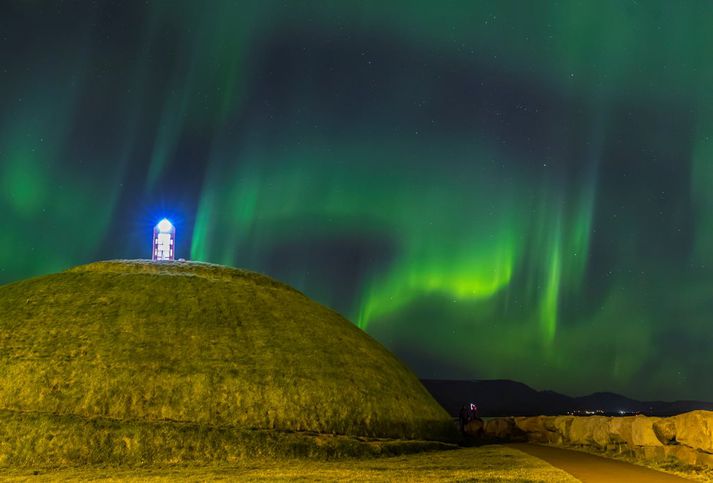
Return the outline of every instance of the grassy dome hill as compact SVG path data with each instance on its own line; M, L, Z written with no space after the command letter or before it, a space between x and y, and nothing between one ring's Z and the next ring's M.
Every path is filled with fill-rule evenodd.
M189 460L233 460L249 456L349 455L392 451L405 440L452 441L455 435L450 418L414 376L396 357L365 333L333 311L313 301L292 288L257 273L203 263L183 262L113 261L95 263L0 287L0 464L179 462ZM400 441L375 441L383 437Z

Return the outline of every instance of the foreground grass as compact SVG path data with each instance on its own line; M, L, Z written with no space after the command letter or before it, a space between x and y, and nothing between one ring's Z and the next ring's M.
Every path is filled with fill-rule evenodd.
M554 467L543 461L515 449L497 445L418 454L406 456L361 460L324 461L300 460L246 462L238 465L163 467L128 469L104 467L85 467L54 470L10 470L0 474L4 481L52 481L56 480L81 481L148 481L152 482L193 481L405 481L414 482L469 481L548 482L559 483L579 481L567 473Z
M702 466L684 464L676 461L658 462L653 462L631 461L636 464L676 475L691 480L705 482L709 482L713 481L713 469Z

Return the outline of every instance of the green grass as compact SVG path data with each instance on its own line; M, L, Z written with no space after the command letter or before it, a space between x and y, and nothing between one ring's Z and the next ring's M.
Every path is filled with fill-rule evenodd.
M318 459L369 458L438 450L457 449L456 445L435 441L371 438L309 432L251 429L165 421L119 420L48 414L0 411L0 467L21 467L52 468L68 466L107 464L126 467L143 467L160 465L203 464L207 462L242 463L260 459L282 460L303 458Z
M231 454L295 455L325 453L325 457L372 453L359 438L449 442L458 438L449 417L408 369L380 344L335 312L312 301L298 291L256 273L201 263L155 263L136 261L115 261L86 265L58 274L36 278L0 287L0 416L3 422L0 465L30 465L49 461L45 449L64 440L63 453L53 453L66 464L94 462L228 461Z
M578 481L570 475L543 461L512 448L492 445L482 447L416 454L407 456L362 460L321 461L309 460L264 461L258 460L232 465L154 467L134 469L103 467L66 468L52 471L32 469L10 470L0 474L6 481L52 481L56 480L81 481L109 480L163 482L184 481L374 481L445 482L471 482L476 481L569 483Z

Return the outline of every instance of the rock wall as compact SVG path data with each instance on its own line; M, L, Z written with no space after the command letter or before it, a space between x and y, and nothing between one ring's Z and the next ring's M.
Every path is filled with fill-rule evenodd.
M713 411L695 411L667 418L642 416L618 417L592 416L550 416L498 418L471 422L465 429L471 436L487 441L521 441L526 440L539 443L582 448L610 454L628 455L651 461L675 460L681 463L713 468Z

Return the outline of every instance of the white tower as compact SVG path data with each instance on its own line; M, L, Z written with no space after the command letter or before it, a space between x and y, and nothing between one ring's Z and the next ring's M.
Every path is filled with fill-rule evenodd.
M153 228L153 240L152 244L153 248L152 253L152 260L156 261L167 260L175 260L175 228L171 223L171 222L164 218Z

